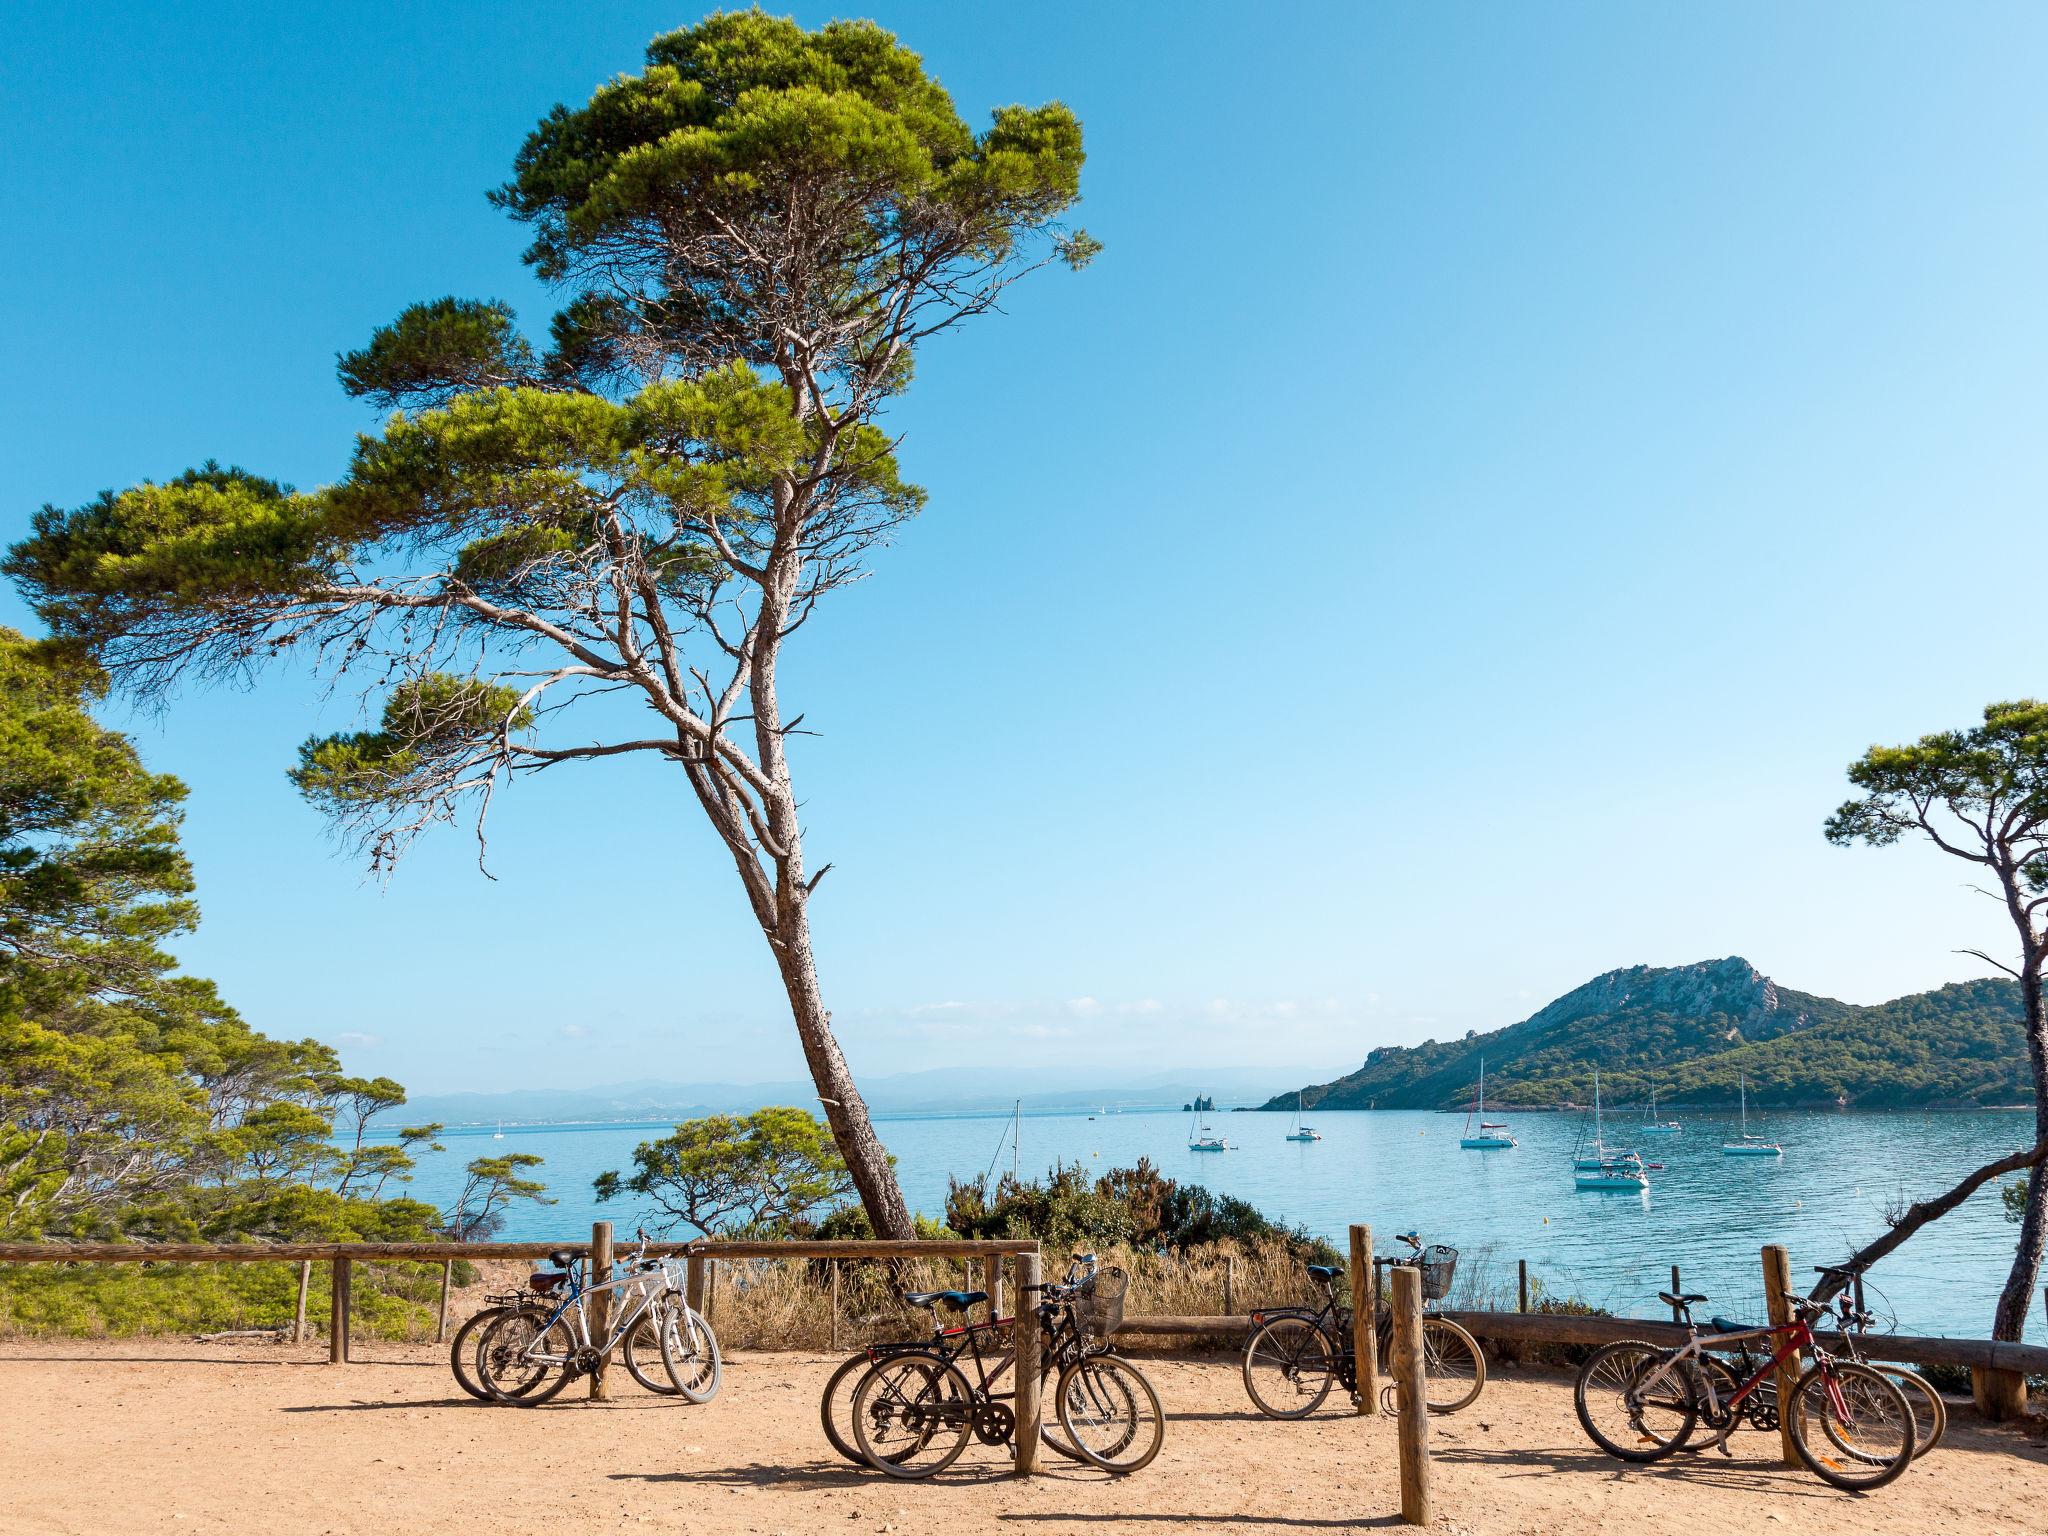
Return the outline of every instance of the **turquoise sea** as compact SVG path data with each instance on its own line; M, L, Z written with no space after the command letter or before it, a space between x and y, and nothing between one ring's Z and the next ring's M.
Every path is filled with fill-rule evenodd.
M1686 1288L1711 1294L1715 1309L1746 1315L1760 1312L1759 1246L1774 1241L1788 1245L1797 1275L1880 1234L1887 1206L1941 1191L1975 1166L2028 1142L2031 1114L1993 1111L1867 1114L1774 1112L1751 1123L1784 1146L1783 1159L1724 1158L1719 1146L1735 1133L1734 1116L1678 1112L1682 1135L1634 1139L1632 1114L1608 1117L1608 1140L1663 1163L1646 1195L1575 1192L1569 1158L1589 1129L1577 1114L1495 1115L1509 1120L1521 1145L1498 1153L1460 1150L1461 1116L1419 1112L1319 1112L1310 1117L1325 1139L1312 1145L1286 1142L1289 1115L1221 1112L1210 1119L1233 1143L1227 1153L1188 1152L1189 1115L1166 1110L1025 1115L1020 1170L1040 1174L1057 1160L1104 1170L1148 1157L1167 1175L1245 1199L1267 1213L1343 1243L1348 1223L1370 1222L1383 1252L1408 1228L1461 1249L1461 1279L1512 1296L1518 1259L1551 1294L1582 1297L1621 1314L1662 1315L1655 1297L1679 1263ZM506 1238L586 1237L593 1218L631 1232L639 1213L627 1202L596 1203L590 1182L601 1170L629 1168L633 1146L667 1131L667 1123L528 1126L452 1130L423 1162L410 1192L444 1206L455 1197L465 1162L498 1151L536 1152L556 1205L515 1208ZM1984 1336L2015 1245L1994 1185L1913 1239L1872 1276L1903 1332ZM941 1213L948 1179L1010 1164L1007 1115L923 1115L877 1121L915 1209ZM2048 1337L2041 1307L2035 1307L2028 1336Z

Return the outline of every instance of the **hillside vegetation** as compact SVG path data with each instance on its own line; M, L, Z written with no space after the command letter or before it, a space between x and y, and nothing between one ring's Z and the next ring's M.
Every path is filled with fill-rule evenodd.
M1999 978L1959 983L1874 1006L1858 1006L1781 987L1738 957L1673 968L1635 967L1608 973L1572 991L1520 1023L1456 1040L1375 1049L1356 1073L1300 1091L1309 1108L1454 1108L1471 1100L1484 1055L1490 1105L1559 1108L1589 1103L1597 1065L1604 1095L1614 1102L1647 1100L1652 1087L1670 1104L1733 1106L1744 1074L1753 1104L1786 1106L1839 1104L1875 1108L2008 1104L2032 1100L2017 986ZM1295 1095L1286 1092L1261 1107L1291 1110Z

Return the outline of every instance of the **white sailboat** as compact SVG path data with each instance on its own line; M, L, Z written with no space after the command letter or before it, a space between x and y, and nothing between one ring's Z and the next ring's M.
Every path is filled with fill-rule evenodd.
M1780 1157L1784 1154L1780 1146L1764 1137L1747 1132L1746 1093L1746 1073L1739 1076L1742 1131L1738 1141L1723 1144L1722 1151L1725 1156Z
M1485 1121L1484 1076L1485 1063L1482 1055L1479 1066L1479 1078L1474 1108L1468 1112L1464 1133L1460 1142L1461 1149L1484 1150L1510 1149L1519 1145L1503 1123ZM1478 1131L1474 1135L1472 1126L1475 1114L1479 1121Z
M502 1127L502 1121L499 1121L493 1137L494 1140L500 1140L505 1139Z
M1575 1187L1581 1190L1639 1192L1648 1189L1647 1171L1641 1157L1632 1151L1616 1151L1605 1147L1600 1102L1599 1074L1596 1066L1594 1073L1595 1103L1595 1156L1574 1158Z
M1229 1150L1229 1144L1223 1136L1212 1131L1207 1123L1205 1112L1198 1110L1190 1130L1189 1150L1193 1152L1219 1152Z
M1609 1148L1604 1140L1604 1123L1598 1069L1594 1069L1594 1096L1595 1134L1591 1152L1575 1155L1574 1168L1578 1171L1595 1171L1619 1164L1641 1166L1642 1160L1634 1150Z
M1657 1090L1653 1085L1649 1114L1646 1122L1638 1127L1638 1134L1646 1136L1659 1135L1673 1135L1682 1133L1682 1126L1676 1121L1657 1121L1656 1116L1656 1106Z
M1322 1140L1321 1133L1302 1123L1301 1117L1302 1103L1302 1094L1298 1091L1293 1127L1285 1139L1291 1142L1309 1143Z

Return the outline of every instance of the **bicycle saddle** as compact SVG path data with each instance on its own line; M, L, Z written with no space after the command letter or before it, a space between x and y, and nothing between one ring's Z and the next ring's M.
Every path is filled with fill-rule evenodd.
M530 1274L528 1282L532 1290L541 1294L545 1294L557 1288L567 1277L565 1272L535 1272Z
M1726 1334L1750 1331L1754 1326L1717 1315L1708 1319L1708 1325L1714 1332Z
M1705 1294L1660 1292L1659 1296L1667 1305L1674 1306L1703 1302L1709 1299Z
M987 1292L981 1291L939 1290L939 1291L904 1293L905 1303L913 1307L930 1308L942 1304L954 1310L962 1311L987 1299Z
M566 1270L581 1257L580 1253L574 1250L557 1250L547 1255L547 1261L558 1268Z
M1314 1264L1310 1264L1305 1267L1310 1275L1322 1280L1330 1279L1343 1272L1340 1266Z

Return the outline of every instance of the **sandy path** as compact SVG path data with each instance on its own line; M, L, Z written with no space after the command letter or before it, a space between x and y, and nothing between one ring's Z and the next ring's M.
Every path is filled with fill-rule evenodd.
M697 1409L650 1397L622 1378L615 1403L595 1406L570 1393L537 1412L484 1407L456 1394L437 1349L369 1344L368 1362L330 1368L306 1350L143 1341L0 1344L0 1376L10 1414L0 1434L0 1530L11 1532L341 1532L540 1531L548 1527L707 1532L873 1531L925 1536L971 1532L1340 1531L1398 1524L1392 1424L1329 1411L1303 1424L1274 1423L1252 1415L1230 1361L1145 1360L1171 1417L1163 1454L1147 1471L1117 1480L1051 1459L1049 1474L1025 1482L1006 1476L1006 1459L978 1444L941 1480L900 1485L836 1461L817 1427L816 1401L830 1358L782 1354L738 1356L719 1400ZM1440 1530L1484 1536L1521 1532L1628 1533L1731 1531L2037 1533L2048 1525L2048 1446L2039 1434L1986 1425L1959 1409L1946 1444L1887 1491L1851 1497L1764 1459L1775 1437L1739 1434L1736 1461L1690 1456L1664 1470L1629 1470L1593 1451L1573 1419L1566 1377L1550 1371L1504 1368L1472 1410L1433 1423Z

